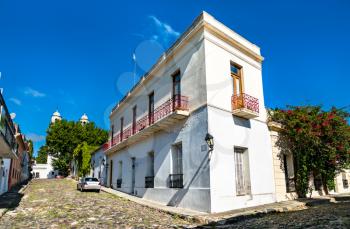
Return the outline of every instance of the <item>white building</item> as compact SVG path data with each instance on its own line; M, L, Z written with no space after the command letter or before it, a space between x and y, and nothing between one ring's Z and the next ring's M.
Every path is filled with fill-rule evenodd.
M112 138L105 146L105 152L108 157L108 174L107 185L124 192L168 205L188 208L205 212L218 212L276 202L271 144L269 132L266 122L261 71L263 58L258 47L231 30L208 14L203 12L190 27L158 61L125 98L115 107L110 115L111 133ZM208 148L206 136L213 136L213 149Z
M106 156L102 147L101 147L98 149L93 153L92 152L91 161L91 176L99 179L99 180L102 185L106 185L107 179L106 180L107 174L107 168L106 166L107 160Z
M33 178L38 179L50 179L54 178L58 175L58 171L53 168L52 164L52 160L53 160L52 156L48 155L46 164L38 164L35 162L32 167Z

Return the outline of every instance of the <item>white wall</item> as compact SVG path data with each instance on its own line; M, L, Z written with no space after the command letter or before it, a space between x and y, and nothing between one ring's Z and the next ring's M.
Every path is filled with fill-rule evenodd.
M91 160L95 162L92 170L91 171L91 175L96 178L99 178L100 182L104 185L106 185L107 180L106 177L106 168L105 164L107 163L107 158L104 153L102 148L101 148L98 150L92 155ZM104 165L103 163L103 158L105 161ZM100 178L99 176L100 173Z
M11 159L7 159L3 158L3 166L0 167L0 195L8 191L8 182L10 170Z
M32 169L33 177L35 179L37 171L39 174L39 179L50 179L54 178L58 175L58 171L54 170L52 164L52 158L49 154L47 161L47 164L37 164L33 165L33 171Z
M272 157L272 153L269 132L266 123L266 115L264 104L262 85L261 64L235 49L206 31L205 49L206 75L207 89L209 132L213 135L215 144L210 166L211 194L211 212L218 212L275 202ZM233 92L233 83L230 74L230 61L242 66L244 87L243 92L259 99L259 117L248 120L233 116L231 112L231 99ZM234 147L243 147L248 149L251 187L251 195L243 196L236 196L235 177Z
M205 74L204 49L202 41L203 35L202 33L198 33L184 48L175 55L162 67L151 75L143 82L141 87L125 100L115 113L110 118L111 127L114 124L115 129L114 134L118 133L120 129L120 118L124 116L124 130L132 124L132 110L135 105L137 105L137 120L143 116L148 114L148 95L154 90L155 109L166 101L172 97L172 75L175 71L180 70L181 78L181 91L183 96L187 96L190 101L190 109L194 110L205 103Z
M136 158L136 170L135 194L146 199L158 201L165 204L191 208L202 211L210 211L210 193L209 189L210 185L209 174L208 153L204 139L207 132L206 123L207 112L205 108L202 108L193 113L187 120L179 122L176 126L170 127L166 130L158 132L151 137L141 142L124 149L113 155L108 157L108 164L113 159L113 186L116 187L116 180L118 179L119 161L123 161L122 171L123 179L121 191L129 193L132 193L131 185L132 177L132 157ZM169 176L172 172L171 154L172 146L181 141L183 148L183 157L184 189L169 189ZM148 158L149 152L154 152L154 162L155 188L145 189L145 177L148 171Z

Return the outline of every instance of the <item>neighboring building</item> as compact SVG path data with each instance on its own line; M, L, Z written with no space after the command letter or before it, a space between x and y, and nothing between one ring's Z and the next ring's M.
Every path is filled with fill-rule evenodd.
M11 166L12 160L18 161L18 154L16 138L15 136L16 132L15 126L8 110L4 99L1 92L0 95L0 194L4 193L10 189L12 184L11 178L13 175L11 172Z
M48 155L46 164L37 164L35 161L34 164L32 166L32 174L34 179L51 179L55 178L58 174L58 171L54 169L52 165L53 157L49 155Z
M274 174L270 136L266 121L266 112L264 105L262 78L262 58L259 48L207 14L203 12L190 27L158 61L152 68L113 110L110 115L111 137L105 148L105 153L108 157L108 172L107 185L115 189L147 199L160 202L166 205L183 207L206 212L220 212L275 202ZM212 148L208 149L207 141Z
M279 133L280 133L282 129L282 125L271 120L268 124L270 131L272 147L274 167L275 188L276 196L276 201L284 201L299 198L296 192L295 183L295 179L294 166L293 155L288 147L280 137ZM335 190L330 190L330 193L349 193L350 191L349 183L350 177L350 170L347 169L337 175L335 179ZM323 188L322 181L320 178L314 177L310 173L309 183L309 187L313 190L306 195L309 196L320 196L325 195Z
M16 168L13 166L16 165L17 167L17 172L20 172L19 178L17 178L13 185L18 184L23 182L27 182L29 178L30 172L29 170L30 166L29 147L28 142L26 138L24 134L23 135L18 124L15 124L16 134L15 134L17 142L18 148L17 147L18 153L18 161L15 160L17 159L12 159L13 161L17 161L12 164L12 168Z
M91 160L91 176L99 179L101 184L105 186L106 184L107 178L106 180L107 172L106 168L107 169L106 165L107 159L105 154L104 153L104 149L101 147L95 151L96 152L92 153Z

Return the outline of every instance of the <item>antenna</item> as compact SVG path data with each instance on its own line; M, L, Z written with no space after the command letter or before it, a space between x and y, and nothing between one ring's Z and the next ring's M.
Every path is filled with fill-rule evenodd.
M136 73L136 58L135 49L133 53L133 58L132 58L134 63L133 78L133 86L135 86L136 81L135 83Z

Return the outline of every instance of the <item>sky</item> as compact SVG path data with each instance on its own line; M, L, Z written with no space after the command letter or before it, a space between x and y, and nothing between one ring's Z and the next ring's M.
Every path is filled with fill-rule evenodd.
M234 1L189 1L128 1L128 4L110 0L62 0L58 1L36 0L0 0L0 83L9 110L16 114L15 122L19 123L22 131L26 136L34 141L35 150L45 143L45 134L52 114L57 108L65 119L78 120L84 112L101 128L109 129L108 115L111 109L133 85L134 62L132 58L134 52L137 60L135 81L154 64L157 59L190 25L197 16L204 10L229 27L253 43L259 46L265 59L263 63L263 74L265 105L273 108L288 105L303 105L308 104L323 105L326 109L331 106L344 107L350 105L349 87L350 83L350 1L345 0L275 1L248 0Z

